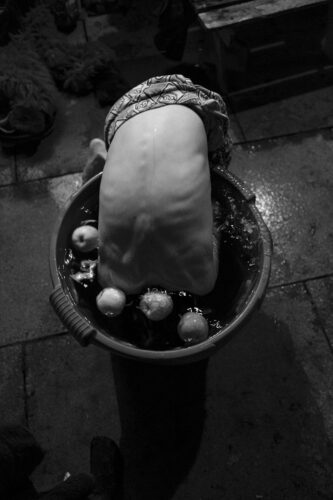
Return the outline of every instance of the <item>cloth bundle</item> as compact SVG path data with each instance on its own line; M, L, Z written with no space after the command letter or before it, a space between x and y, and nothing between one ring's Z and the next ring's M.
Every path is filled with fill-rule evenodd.
M0 74L0 107L2 115L0 122L0 133L9 141L12 137L25 135L38 136L49 130L53 123L56 112L56 101L57 91L51 75L32 45L14 38L8 45L5 50L0 51L0 66L3 70Z
M212 164L219 164L228 169L231 157L232 143L229 133L229 120L225 103L219 94L194 83L182 75L164 75L151 78L125 93L111 108L105 120L104 137L107 150L115 134L121 125L134 116L145 111L169 105L180 105L188 107L197 113L203 121L207 135L209 159Z
M102 105L113 103L129 88L116 66L114 52L103 43L98 41L88 42L79 45L70 43L64 34L58 31L54 17L47 5L39 4L29 10L22 19L20 32L12 36L10 41L0 52L0 140L5 144L25 142L40 139L51 131L57 109L57 89L78 95L85 95L95 89L98 101Z
M32 44L38 54L48 68L58 87L63 90L79 95L83 95L91 92L94 88L95 80L100 76L101 72L105 71L113 64L114 58L114 53L110 48L101 42L88 42L81 44L73 44L69 42L66 36L58 31L54 17L46 5L41 4L31 9L24 17L22 21L22 28L20 33L14 37L18 40Z

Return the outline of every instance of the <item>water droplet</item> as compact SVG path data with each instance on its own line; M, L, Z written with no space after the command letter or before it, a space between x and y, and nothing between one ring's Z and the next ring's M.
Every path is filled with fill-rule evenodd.
M73 253L71 249L67 249L65 255L64 261L65 265L69 265L70 264L74 261L74 257Z

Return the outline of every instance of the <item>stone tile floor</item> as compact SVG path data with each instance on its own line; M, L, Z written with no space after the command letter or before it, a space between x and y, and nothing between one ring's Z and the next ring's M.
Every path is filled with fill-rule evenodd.
M256 194L258 207L271 231L275 248L270 285L262 307L236 337L208 361L182 367L161 367L139 364L115 357L97 347L81 348L66 332L49 305L48 296L52 289L48 268L48 249L53 226L65 201L81 184L80 174L89 140L96 136L102 137L103 121L107 110L99 108L93 96L77 99L60 96L61 106L55 130L31 156L0 154L1 304L0 368L1 422L21 423L29 427L46 452L44 461L32 477L38 489L46 488L63 478L65 472L89 472L89 443L94 435L108 435L120 445L125 461L125 499L193 500L280 499L320 500L333 498L333 327L332 312L333 288L333 157L332 88L326 88L230 116L235 146L231 170L244 180ZM143 59L122 65L133 85L164 62L154 60L157 66L149 65Z

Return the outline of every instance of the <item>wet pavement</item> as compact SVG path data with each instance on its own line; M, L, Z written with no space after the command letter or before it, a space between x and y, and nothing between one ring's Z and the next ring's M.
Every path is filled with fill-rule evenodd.
M166 500L331 499L333 495L333 313L333 203L333 87L327 87L231 115L234 152L231 168L255 193L258 207L272 234L274 250L269 288L261 308L234 338L208 361L186 366L166 367L139 364L115 357L96 347L83 348L67 333L50 306L48 297L52 289L48 266L49 243L55 222L65 202L80 186L87 145L93 137L102 137L103 123L107 109L99 107L93 95L81 99L59 95L59 111L53 133L42 142L35 154L0 155L1 301L0 370L1 421L27 425L46 452L45 459L32 476L37 488L46 488L63 478L65 472L89 472L89 443L95 435L108 435L120 445L125 461L125 500ZM152 53L139 53L134 61L123 61L122 68L133 85L166 63Z

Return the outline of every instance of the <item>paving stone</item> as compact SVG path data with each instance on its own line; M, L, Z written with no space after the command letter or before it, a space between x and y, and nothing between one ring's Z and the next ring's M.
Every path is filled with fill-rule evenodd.
M333 256L331 251L333 235L332 228L332 210L333 176L331 167L333 160L333 135L329 131L316 134L307 134L287 139L271 140L245 146L235 146L231 170L244 180L257 196L257 205L272 234L274 245L272 276L272 284L282 283L319 276L333 271Z
M333 431L332 412L333 408L332 387L333 374L332 353L318 325L308 295L301 285L272 290L268 293L262 309L234 340L210 360L207 373L206 419L203 432L199 457L187 480L185 487L175 495L175 499L186 497L185 490L190 488L197 492L197 498L217 499L222 498L242 498L246 491L246 498L267 498L277 500L282 498L307 499L331 498L333 491L332 469L333 465L332 443Z
M4 348L0 348L0 397L1 401L0 414L0 419L1 425L27 425L25 418L25 405L24 382L24 370L22 346L18 345Z
M2 316L0 346L20 340L25 340L57 333L63 331L63 327L50 306L48 298L52 288L49 272L49 251L50 237L61 206L68 197L79 187L81 176L77 174L60 178L26 183L21 185L1 187L0 206L1 245L0 252L1 257L0 270L3 285L0 289L0 297Z
M68 173L81 172L86 161L87 154L87 150L90 140L96 137L102 138L105 118L108 110L101 108L92 94L86 97L68 97L60 94L57 107L58 109L53 132L41 142L36 152L30 156L19 154L17 157L17 175L19 181L25 181L38 179L48 177L54 177Z
M67 470L71 473L90 472L90 441L95 436L103 435L118 441L120 431L116 397L109 353L95 346L83 348L68 335L26 345L26 375L28 399L27 406L30 430L46 452L45 459L35 472L33 478L38 489L45 489L62 478Z
M206 363L182 366L160 367L144 365L119 358L112 360L122 429L120 444L125 458L125 499L171 499L197 498L210 500L252 498L312 500L332 497L333 489L333 417L333 375L332 352L320 328L308 294L302 284L269 290L261 309L238 334Z
M128 83L129 87L131 88L137 85L151 77L158 75L163 73L170 64L162 57L159 55L157 56L151 56L139 58L132 60L121 60L117 62L117 66L121 74Z
M248 141L288 134L297 133L302 131L313 130L324 127L333 126L333 117L332 113L333 105L333 91L332 86L317 90L285 99L242 112L236 113L246 138Z
M1 148L0 151L0 186L7 185L11 184L15 182L15 159L14 155L5 153Z
M239 143L244 141L244 136L241 128L238 122L237 116L233 114L229 114L230 126L230 134L233 144L235 145Z
M124 15L116 13L90 17L85 18L86 31L89 41L98 40L103 42L109 46L114 52L117 61L122 60L134 60L144 57L158 55L159 52L154 43L154 36L157 30L157 24L156 15L151 11L145 10L142 2L132 6L130 10Z
M307 282L306 286L307 286L310 292L319 316L320 322L324 329L333 348L333 312L332 308L333 298L333 276Z

